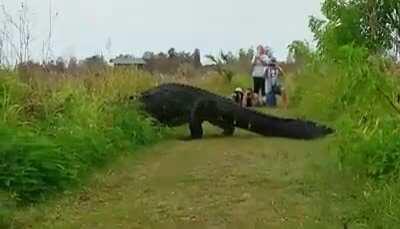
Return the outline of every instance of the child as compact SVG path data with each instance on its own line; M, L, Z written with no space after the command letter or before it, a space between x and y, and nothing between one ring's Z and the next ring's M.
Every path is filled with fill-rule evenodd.
M245 93L244 95L243 104L246 107L252 107L256 105L257 104L256 97L252 89L253 88L248 88Z
M242 88L236 88L233 94L232 93L232 98L235 102L236 103L241 106L243 106L244 96L244 94Z

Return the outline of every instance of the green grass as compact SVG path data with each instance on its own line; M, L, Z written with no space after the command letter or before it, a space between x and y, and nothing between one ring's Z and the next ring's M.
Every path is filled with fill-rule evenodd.
M333 174L328 178L314 175L326 169L328 164L332 168L333 155L328 152L328 147L332 139L324 139L316 141L299 141L275 138L265 138L239 130L236 136L227 138L220 136L220 130L210 127L206 127L207 136L204 140L186 142L174 139L186 136L186 129L179 130L172 139L146 149L136 156L127 156L105 170L96 174L87 188L64 199L23 212L17 216L16 221L21 226L38 228L168 228L177 225L183 228L191 227L206 228L216 227L243 228L337 228L341 226L342 211L336 209L346 204L345 200L337 201L333 193L340 188L336 185L343 178L338 174ZM330 202L326 202L328 196Z
M10 82L3 80L2 103L3 127L0 132L3 150L10 157L3 157L3 173L8 172L6 179L19 174L33 176L37 181L56 182L38 186L50 190L39 190L39 193L61 193L57 198L29 207L16 209L15 200L21 200L21 193L28 193L27 201L36 196L23 189L18 192L7 189L1 195L0 226L18 228L162 228L174 227L222 228L342 228L346 224L351 228L395 228L399 222L400 186L387 182L378 182L362 175L351 167L341 165L340 149L341 143L335 136L315 141L297 141L285 139L260 137L240 130L234 137L221 137L220 130L207 126L205 139L197 141L178 141L187 134L186 128L180 128L167 140L154 146L138 148L152 143L160 137L148 121L135 107L127 106L125 98L133 93L139 92L155 84L149 75L138 73L130 74L110 73L109 77L102 79L86 77L83 86L81 79L58 83L25 83L9 78ZM336 125L334 112L327 107L335 98L334 77L324 77L319 73L305 78L285 78L286 88L291 97L290 110L272 109L267 112L290 117L305 117ZM252 80L246 76L234 76L232 84L227 84L221 76L212 76L187 82L226 96L237 86L248 87ZM71 190L70 184L82 181L82 177L88 177L84 180L86 185ZM21 165L22 170L10 170L7 166L12 158L14 165ZM30 166L39 169L40 173L22 173ZM73 169L71 173L63 173L63 168Z
M154 85L154 81L146 74L135 72L125 73L111 72L104 78L93 78L94 76L60 79L56 81L36 77L31 79L22 78L11 72L2 72L0 81L0 188L2 192L0 206L0 225L6 226L12 216L15 204L20 206L42 201L53 195L76 187L84 181L94 168L102 167L120 155L128 152L132 153L139 147L157 142L161 137L163 132L156 126L152 125L152 121L140 112L136 104L129 103L128 96Z
M400 219L400 213L395 206L400 200L398 181L399 176L398 115L389 104L392 98L394 106L398 106L393 99L398 83L398 79L389 73L384 71L380 58L371 57L367 60L358 56L358 50L353 51L349 48L348 60L341 60L340 64L327 63L319 60L317 66L310 66L291 78L290 85L291 106L296 116L307 117L325 122L335 127L336 135L333 152L338 154L335 160L337 167L336 172L345 173L348 178L354 180L353 184L347 187L357 186L354 192L344 190L342 195L347 196L351 193L352 205L345 219L360 228L396 228Z
M395 219L398 212L395 189L388 187L382 189L362 178L355 179L351 170L339 170L334 136L314 141L301 141L277 138L265 138L240 130L232 137L222 137L219 129L206 125L206 135L203 140L189 141L176 140L188 135L186 127L179 128L170 139L151 147L141 150L138 154L125 156L112 165L96 173L87 187L62 199L19 212L15 220L15 226L38 228L189 228L343 228L346 223L351 228L395 228L398 223ZM281 110L268 110L276 115L292 116ZM392 214L382 218L387 213Z

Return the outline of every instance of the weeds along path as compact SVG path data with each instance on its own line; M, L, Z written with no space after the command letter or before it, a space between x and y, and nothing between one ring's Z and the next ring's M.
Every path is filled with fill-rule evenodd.
M24 227L41 228L253 228L340 228L340 218L336 217L338 205L327 204L323 187L333 183L326 177L319 177L319 169L325 166L325 162L331 159L327 153L327 148L330 138L313 141L300 141L284 139L260 137L240 130L234 137L221 137L216 129L207 126L207 137L202 140L190 141L170 140L144 150L134 157L129 156L120 160L110 168L95 175L92 182L82 191L48 206L33 209L29 214L25 212L18 215L17 219ZM330 201L335 202L333 193ZM182 130L182 137L186 131Z

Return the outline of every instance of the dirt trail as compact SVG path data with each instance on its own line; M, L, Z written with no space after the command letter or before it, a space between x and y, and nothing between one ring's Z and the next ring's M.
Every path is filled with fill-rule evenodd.
M190 141L170 140L141 151L139 155L125 157L106 171L96 174L92 182L85 190L57 202L53 206L44 208L44 216L31 217L24 225L34 228L340 228L340 220L335 215L335 206L322 200L323 193L318 186L326 185L327 181L313 182L324 161L328 160L327 147L330 140L302 141L261 137L245 132L239 132L233 137L220 137L215 129L208 127L208 137L202 140Z

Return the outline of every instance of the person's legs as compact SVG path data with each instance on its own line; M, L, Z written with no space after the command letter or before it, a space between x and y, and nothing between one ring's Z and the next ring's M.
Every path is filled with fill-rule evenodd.
M267 106L272 107L276 107L276 96L272 91L268 93L267 94L266 96Z
M271 92L272 88L272 83L271 78L266 78L265 80L264 91L265 89L265 94L267 95Z
M258 95L259 105L261 105L265 104L265 79L261 77L257 79L258 81L258 87L256 92L254 92Z
M266 96L266 89L265 84L266 86L266 82L265 78L260 78L261 90L261 94L263 97Z
M271 93L272 95L272 84L270 76L269 78L268 76L265 80L264 86L265 100L266 102L264 103L268 106L272 106L273 101L272 100Z
M262 78L260 77L255 77L253 78L254 86L254 93L258 94L260 91L261 89L262 91Z

